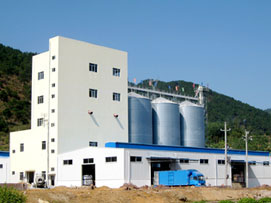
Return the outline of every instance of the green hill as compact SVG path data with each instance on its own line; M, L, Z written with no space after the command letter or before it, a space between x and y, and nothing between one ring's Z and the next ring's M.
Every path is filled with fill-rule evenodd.
M249 144L249 150L266 150L271 151L270 145L271 133L271 115L267 112L253 107L236 100L232 98L210 90L205 93L207 99L206 140L207 147L215 147L222 148L224 145L224 135L220 130L223 126L224 121L228 121L228 126L232 129L229 133L229 147L236 149L244 149L244 144L243 137L245 127L249 130L254 139ZM30 128L31 102L31 65L33 53L25 53L15 49L0 44L0 150L8 150L9 136L9 132ZM190 96L194 96L194 92L193 83L180 80L168 82L157 81L155 88L159 90L168 91L177 93L175 87L179 86L178 92ZM141 87L150 88L149 84L149 80L145 80L136 85Z

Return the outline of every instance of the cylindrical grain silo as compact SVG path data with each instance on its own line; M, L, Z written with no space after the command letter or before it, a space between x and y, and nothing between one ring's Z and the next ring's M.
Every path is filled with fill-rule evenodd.
M205 132L204 117L205 111L203 106L192 103L188 101L185 101L180 104L180 111L181 131L181 143L183 146L192 147L205 147Z
M181 142L180 141L180 122L179 105L166 99L160 97L152 101L153 115L153 143L156 144L161 145L180 146Z
M152 144L152 110L151 103L150 99L147 98L132 92L131 91L128 95L128 119L129 127L128 125L129 133L129 142L131 143L146 144Z

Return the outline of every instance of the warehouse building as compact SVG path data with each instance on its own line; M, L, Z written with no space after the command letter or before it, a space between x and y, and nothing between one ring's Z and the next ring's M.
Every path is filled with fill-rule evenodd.
M182 96L147 90L148 94L153 92L156 97L151 99L133 92L130 92L136 89L128 86L127 73L127 52L117 50L62 37L54 37L49 40L49 51L33 56L32 73L32 95L31 130L10 133L10 182L16 183L21 181L31 183L35 182L35 177L43 177L47 182L49 186L81 186L87 184L90 178L97 186L119 187L125 183L132 183L139 186L154 184L154 171L186 169L197 169L204 174L208 185L220 185L225 184L225 158L223 150L205 148L204 109L200 87L197 98L181 97L190 101L172 101L172 96L177 98ZM271 181L269 152L249 152L249 187L265 184ZM245 151L229 150L229 155L227 168L228 174L227 185L238 183L244 185L245 161Z

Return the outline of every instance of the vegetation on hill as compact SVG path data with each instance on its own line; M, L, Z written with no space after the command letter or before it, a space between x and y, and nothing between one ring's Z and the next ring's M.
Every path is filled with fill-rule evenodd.
M8 150L9 136L8 137L10 131L25 129L30 127L31 103L31 71L32 73L31 65L33 53L24 53L18 50L0 44L0 150Z
M207 104L206 124L206 143L208 147L215 147L220 148L224 147L224 134L219 130L224 127L224 121L227 121L228 125L231 130L228 135L229 146L234 149L243 149L245 145L243 138L245 127L253 137L253 141L249 142L249 150L266 150L271 151L270 145L271 131L271 115L267 111L263 111L226 96L210 90L205 92ZM9 136L9 132L30 128L31 102L31 65L33 53L25 53L15 49L0 44L0 150L8 150ZM137 84L138 87L153 88L159 90L191 96L196 95L194 90L199 85L180 80L171 82L155 81L148 79Z

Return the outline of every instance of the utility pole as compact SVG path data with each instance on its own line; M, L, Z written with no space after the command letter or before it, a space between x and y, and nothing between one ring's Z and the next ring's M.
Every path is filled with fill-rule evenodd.
M252 140L252 139L251 135L250 137L248 137L249 131L245 130L245 138L244 136L245 141L246 153L246 188L248 188L248 139L251 140Z
M219 130L222 131L223 131L225 136L225 186L227 186L228 173L227 171L228 165L227 150L227 132L231 130L232 129L227 129L227 124L228 123L224 122L224 130L222 129Z

